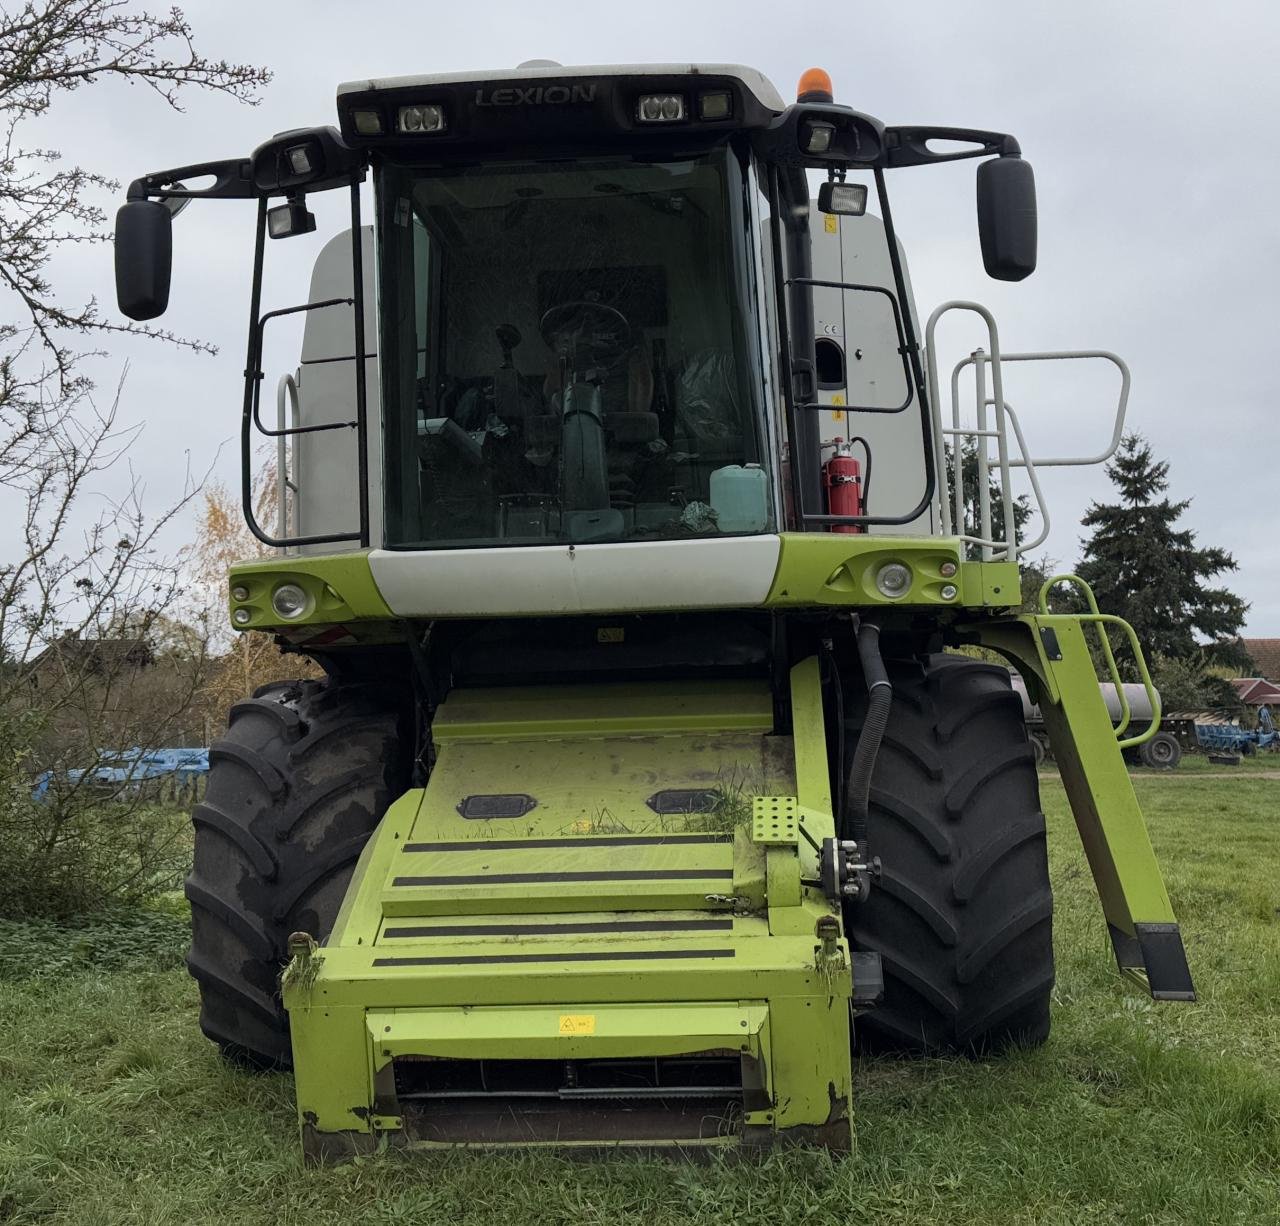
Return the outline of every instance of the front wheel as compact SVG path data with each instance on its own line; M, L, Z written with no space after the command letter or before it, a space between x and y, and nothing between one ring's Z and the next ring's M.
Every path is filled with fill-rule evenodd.
M413 749L400 696L369 685L345 685L330 681L300 681L271 686L231 710L227 734L212 746L206 798L194 810L194 865L185 887L192 914L192 945L187 964L201 991L201 1028L232 1061L260 1068L287 1068L291 1062L289 1029L278 986L290 931L303 930L322 940L329 934L361 850L391 801L408 787Z
M886 662L894 690L889 718L872 778L868 832L871 855L879 857L883 870L866 901L846 907L846 925L853 947L881 954L885 985L883 1003L858 1020L859 1043L873 1050L978 1053L1043 1042L1049 1032L1049 1006L1054 974L1045 820L1040 810L1035 757L1007 669L958 656L932 655L916 660ZM865 695L854 698L853 735L865 709Z

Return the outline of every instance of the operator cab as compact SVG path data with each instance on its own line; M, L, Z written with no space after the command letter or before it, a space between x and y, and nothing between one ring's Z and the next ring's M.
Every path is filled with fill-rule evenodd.
M678 544L725 538L772 538L784 531L935 531L944 471L927 399L920 345L883 170L979 156L978 210L984 260L991 276L1017 281L1035 264L1034 181L1014 139L1006 134L951 128L893 127L834 102L826 73L810 69L792 106L756 71L732 64L565 67L540 63L482 77L441 75L349 82L337 91L340 126L282 132L245 159L183 167L135 180L117 219L117 293L124 313L153 319L167 306L172 214L188 196L256 199L258 230L241 447L246 521L264 544L315 550L334 546L442 553L479 547L655 543L648 563L672 603L676 549L686 572L706 569ZM318 264L310 303L262 313L264 241L314 231L307 194L346 187L351 195L350 277L338 288ZM292 387L297 419L271 430L261 420L263 328L273 317L311 311L299 380ZM281 512L276 536L257 523L251 494L254 430L277 439ZM312 322L349 311L349 341L330 354L312 341ZM714 564L737 600L741 550L765 543L725 540ZM375 243L363 241L360 185L373 173ZM863 217L870 184L846 180L852 172L873 182L880 215ZM865 499L873 449L879 452L876 505ZM832 424L864 448L865 469L834 435ZM812 221L809 170L827 172ZM212 187L186 189L183 178L213 178ZM377 310L366 329L365 299L376 294Z

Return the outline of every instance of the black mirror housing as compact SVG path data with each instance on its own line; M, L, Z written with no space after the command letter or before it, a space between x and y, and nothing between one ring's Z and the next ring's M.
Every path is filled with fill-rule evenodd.
M980 242L985 269L992 278L1005 281L1020 281L1035 271L1037 259L1037 212L1034 176L1031 165L1019 156L1003 156L980 164L977 171L977 207Z
M136 321L145 321L159 317L167 310L170 288L172 257L172 215L170 209L157 200L129 200L117 211L114 244L116 291L119 309L127 317Z

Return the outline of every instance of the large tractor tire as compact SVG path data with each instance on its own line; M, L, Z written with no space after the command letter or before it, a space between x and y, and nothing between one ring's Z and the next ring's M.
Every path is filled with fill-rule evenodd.
M847 906L847 924L853 946L881 954L885 985L883 1003L858 1019L858 1043L864 1051L987 1054L1015 1044L1037 1045L1047 1037L1054 964L1051 934L1052 900L1034 754L1006 669L961 657L934 654L915 661L886 661L894 688L890 716L871 781L868 833L871 855L879 857L883 871L866 901Z
M205 800L194 809L194 867L185 885L192 912L192 945L187 962L201 992L200 1028L233 1061L261 1069L290 1067L290 1036L278 984L290 932L302 930L322 939L330 932L359 854L389 804L408 787L413 749L399 695L384 688L327 681L288 682L270 686L231 709L227 734L212 746Z

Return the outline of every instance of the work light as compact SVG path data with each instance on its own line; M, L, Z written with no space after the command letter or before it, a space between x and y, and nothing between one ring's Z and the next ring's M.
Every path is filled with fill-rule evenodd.
M376 110L359 109L351 112L352 123L357 133L363 136L378 136L383 134L383 122L381 113Z
M637 119L642 122L673 122L685 119L685 101L683 95L671 94L641 95L638 101L637 110Z
M397 125L398 131L407 134L433 134L445 131L447 126L444 108L438 104L421 104L402 107L398 110Z

